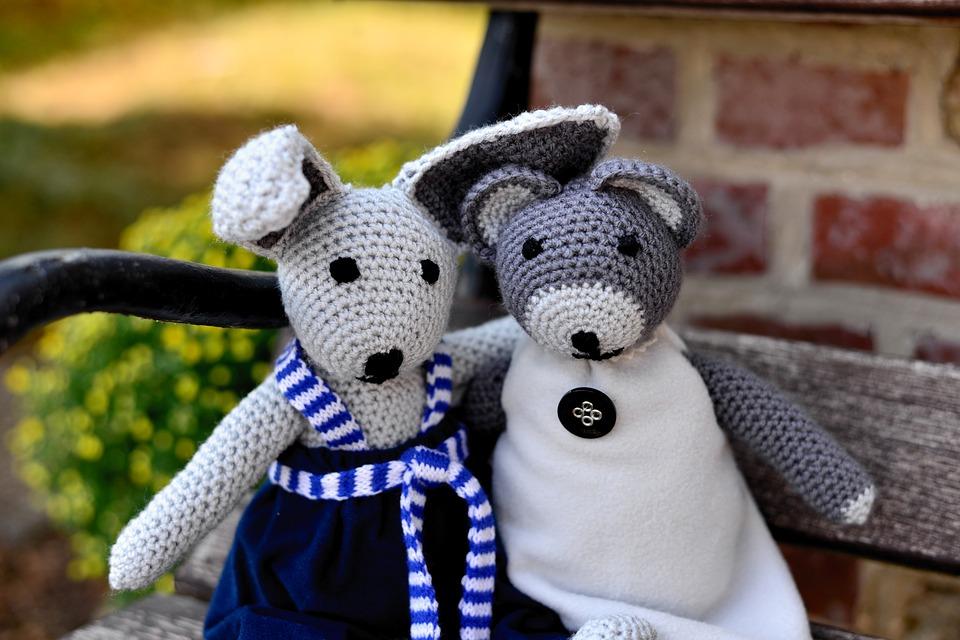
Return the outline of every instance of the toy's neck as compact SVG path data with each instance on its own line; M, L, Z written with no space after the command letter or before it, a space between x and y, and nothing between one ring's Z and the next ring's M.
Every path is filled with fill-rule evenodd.
M344 403L361 426L369 447L375 449L391 448L410 440L419 434L426 394L424 374L421 368L416 367L380 384L359 381L353 378L339 379L317 372ZM300 441L309 446L323 446L319 436L311 429L305 429Z

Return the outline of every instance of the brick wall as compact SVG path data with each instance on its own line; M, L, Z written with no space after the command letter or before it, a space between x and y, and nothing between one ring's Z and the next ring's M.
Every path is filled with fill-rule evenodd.
M960 29L925 25L842 25L657 17L571 12L548 13L542 20L534 60L533 100L538 106L600 102L619 112L624 126L617 152L668 164L694 183L703 199L707 215L706 230L686 255L687 279L673 322L770 335L935 361L960 363L960 145L950 135L960 135ZM929 612L931 606L960 613L960 582L928 578L826 552L784 550L812 615L895 639L956 640L958 618Z
M960 363L960 147L950 133L960 129L960 82L954 77L960 43L960 29L926 25L841 25L735 20L662 19L612 14L557 12L544 16L535 53L533 99L536 105L602 102L622 115L623 131L617 152L666 163L690 179L702 195L709 220L705 232L687 255L688 278L674 321L795 338L904 356Z

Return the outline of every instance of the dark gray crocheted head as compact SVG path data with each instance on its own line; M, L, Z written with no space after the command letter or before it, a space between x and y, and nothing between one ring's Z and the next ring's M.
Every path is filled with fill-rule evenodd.
M474 186L464 202L463 215L467 235L479 256L495 266L506 308L539 345L577 357L603 360L647 339L674 305L682 279L680 251L694 239L702 217L699 199L691 186L667 169L636 160L612 159L597 165L592 172L564 185L536 170L515 166L494 170Z
M437 148L404 166L393 183L374 189L357 189L343 184L331 166L293 126L282 127L253 138L226 163L217 180L212 204L214 228L218 236L274 259L286 313L307 354L329 377L379 383L419 366L434 351L446 327L456 281L456 258L463 238L458 208L471 186L485 174L508 163L524 164L563 181L584 171L607 151L618 130L617 118L602 107L590 106L525 113L509 121L472 131Z

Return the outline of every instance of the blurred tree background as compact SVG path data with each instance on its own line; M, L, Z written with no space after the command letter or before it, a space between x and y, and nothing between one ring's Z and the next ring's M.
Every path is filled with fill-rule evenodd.
M0 4L0 257L46 248L73 246L120 247L222 265L268 269L270 264L213 240L206 215L207 191L226 156L252 134L284 122L295 122L347 179L364 184L382 184L402 162L443 139L453 127L467 90L484 28L483 9L437 5L230 0L9 0ZM66 320L20 345L0 363L0 433L6 444L0 455L0 501L6 517L0 520L0 640L54 638L111 604L102 576L107 545L125 520L180 467L225 411L268 371L273 333L190 328L101 315ZM14 465L28 489L9 473Z

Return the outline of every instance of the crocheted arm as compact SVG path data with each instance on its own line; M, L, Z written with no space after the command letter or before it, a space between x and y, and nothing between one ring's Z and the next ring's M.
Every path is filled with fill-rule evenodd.
M446 334L443 340L453 359L452 381L455 387L461 387L468 384L482 371L486 371L497 363L509 362L517 342L523 334L521 327L512 317L507 316L478 325Z
M813 508L830 519L847 524L862 524L868 519L875 497L875 487L867 472L824 430L773 386L752 373L729 362L692 351L688 357L703 379L713 402L719 425L733 437L743 441L766 462L776 469L784 478Z
M303 427L301 417L283 399L271 376L238 404L220 423L183 470L124 528L111 550L109 580L111 587L117 590L131 590L147 587L175 564L186 551L223 520L240 499L265 472L270 462L295 440Z
M467 422L474 430L482 432L497 432L505 427L506 419L501 404L501 394L504 380L516 343L524 332L512 317L504 317L473 327L450 333L443 339L452 353L454 366L453 379L455 388L465 389L460 404Z

